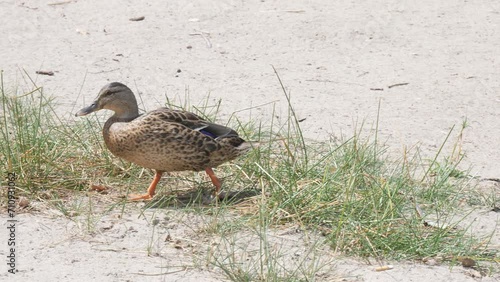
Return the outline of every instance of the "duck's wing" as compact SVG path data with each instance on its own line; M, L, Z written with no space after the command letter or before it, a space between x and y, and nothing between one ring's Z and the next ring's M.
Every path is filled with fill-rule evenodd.
M212 123L205 120L195 114L186 111L178 110L174 110L167 108L161 108L156 110L149 113L150 115L154 115L161 120L171 123L177 123L199 132L214 139L215 139L233 136L238 136L238 133L232 129L228 127L217 124Z

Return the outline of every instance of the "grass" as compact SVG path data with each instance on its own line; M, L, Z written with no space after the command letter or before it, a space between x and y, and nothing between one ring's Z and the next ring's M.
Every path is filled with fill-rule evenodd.
M477 260L498 262L498 255L487 251L487 242L468 233L467 225L459 219L465 204L489 204L498 206L498 199L491 196L478 197L471 192L471 176L458 167L464 155L461 149L463 132L467 126L466 121L462 124L450 155L446 156L443 149L455 133L453 127L432 160L422 159L419 150L408 152L398 159L387 153L387 149L378 139L378 118L374 130L364 134L363 125L350 136L324 142L307 141L302 133L300 121L295 114L289 93L283 88L283 92L289 104L287 116L283 119L274 119L266 123L244 123L232 115L228 122L247 139L262 142L261 146L235 162L221 166L217 171L225 180L225 189L230 186L235 191L254 191L250 197L239 194L238 201L224 201L208 207L195 200L179 205L169 196L160 206L157 202L145 207L158 207L165 206L213 216L214 220L204 227L205 234L219 238L218 248L207 248L207 264L215 266L233 281L277 281L314 280L327 263L320 259L315 244L305 250L308 259L299 260L292 268L286 266L287 251L275 247L268 237L270 229L293 225L305 232L320 233L333 251L363 257L373 257L378 259L417 260L436 256L453 262L458 257L471 257ZM42 201L41 194L57 191L59 196L49 197L55 207L71 218L71 209L81 209L84 205L92 211L98 203L83 204L79 202L72 207L58 198L70 191L87 191L89 184L98 183L115 187L136 187L143 190L153 175L148 171L115 158L104 147L100 131L102 124L95 116L70 123L60 120L54 110L53 101L31 80L26 89L7 89L1 77L1 93L2 113L0 117L2 175L14 171L19 175L18 194ZM203 174L187 172L171 176L161 182L170 187L185 186L198 189L210 187ZM181 108L186 108L212 121L219 115L220 101L211 106L208 98L200 107L184 104ZM124 210L128 207L123 200L117 199L107 208ZM241 231L256 241L256 245L240 238ZM95 217L88 216L89 231L94 226ZM233 214L227 219L223 214ZM167 100L172 107L175 102Z

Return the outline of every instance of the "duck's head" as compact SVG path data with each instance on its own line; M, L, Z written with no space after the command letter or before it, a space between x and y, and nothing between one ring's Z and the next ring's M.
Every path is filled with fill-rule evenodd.
M117 82L113 82L104 86L100 91L96 100L89 106L82 109L75 114L75 116L83 116L102 109L106 109L114 111L117 118L134 118L139 115L137 101L132 91L124 84Z

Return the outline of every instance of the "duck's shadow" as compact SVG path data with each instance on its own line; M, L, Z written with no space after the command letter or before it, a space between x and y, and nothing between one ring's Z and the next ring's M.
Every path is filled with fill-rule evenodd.
M222 204L227 206L230 205L234 205L244 201L249 198L259 195L262 191L252 188L236 191L221 192L218 197L214 197L211 192L205 189L196 189L171 192L167 195L158 195L145 205L144 208L154 208L158 209L163 208L181 207L204 206L213 206Z

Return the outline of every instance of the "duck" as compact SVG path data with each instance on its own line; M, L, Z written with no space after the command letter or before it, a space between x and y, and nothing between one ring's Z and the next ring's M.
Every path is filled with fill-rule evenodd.
M115 112L105 123L102 130L103 138L107 148L114 156L155 171L154 177L145 194L129 194L129 200L133 201L150 200L154 197L156 188L164 173L179 171L205 171L215 188L213 196L218 196L221 190L222 182L215 174L213 169L222 164L233 160L249 151L253 145L241 138L235 130L225 126L207 121L192 112L164 107L143 114L139 113L138 103L132 90L124 84L116 81L105 85L99 92L97 98L93 103L77 112L74 116L81 117L102 110L109 110Z

